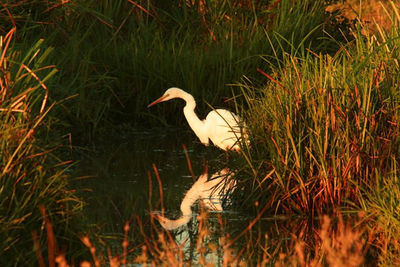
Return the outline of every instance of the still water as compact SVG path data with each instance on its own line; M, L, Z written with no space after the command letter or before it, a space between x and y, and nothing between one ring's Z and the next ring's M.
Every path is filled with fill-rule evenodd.
M229 168L225 152L211 146L207 147L200 144L192 132L182 129L170 131L123 131L123 135L108 137L103 144L90 151L82 150L75 174L76 178L74 184L78 189L82 197L86 201L85 214L89 223L98 226L103 236L115 237L123 234L122 230L126 221L135 222L140 221L148 231L151 216L158 218L162 215L170 219L178 219L182 214L180 207L183 199L192 206L193 214L186 214L183 223L170 232L176 242L182 246L189 259L196 260L196 255L193 245L199 225L197 218L200 210L198 197L185 196L185 192L194 192L193 185L200 183L198 179L207 164L209 176L222 171L226 172ZM210 201L211 210L206 221L216 236L215 241L218 246L218 236L229 234L233 237L240 234L255 217L237 211L221 202ZM261 228L272 228L279 224L279 220L275 219L263 223L253 229L253 239L262 242L266 234ZM208 255L214 263L220 262L221 258L215 252ZM247 246L248 239L244 239L236 244L239 250ZM285 234L278 239L287 239ZM153 221L161 228L157 219ZM221 228L221 221L225 223ZM205 185L204 181L201 186Z

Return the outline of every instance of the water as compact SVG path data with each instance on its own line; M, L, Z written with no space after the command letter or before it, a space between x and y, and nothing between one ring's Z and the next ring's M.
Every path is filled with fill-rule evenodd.
M224 152L214 147L206 147L199 143L195 135L189 131L180 129L166 132L157 131L153 132L141 131L124 131L123 136L111 136L102 144L97 146L95 152L82 152L74 176L87 178L79 179L73 183L80 189L81 194L89 204L87 208L87 213L98 217L97 220L106 214L120 220L119 224L135 215L143 215L149 212L149 174L150 172L152 189L150 202L155 205L159 200L159 185L155 175L154 166L157 170L162 183L164 205L167 212L175 213L179 210L179 206L184 194L193 184L195 179L204 172L204 164L207 164L210 174L216 171L221 167L221 160L225 159ZM195 177L193 177L182 144L186 144L189 159ZM96 208L101 205L101 212ZM154 210L161 207L153 206Z
M186 193L204 171L204 167L206 163L210 175L226 167L226 156L224 152L214 147L206 147L200 144L194 133L180 129L172 131L157 131L153 132L143 131L122 131L123 135L108 137L102 145L97 147L95 152L83 153L75 173L75 177L86 177L76 179L73 184L78 190L83 199L88 203L84 210L89 224L96 224L100 231L109 246L114 247L120 247L123 227L126 221L137 223L139 218L147 234L151 235L151 221L161 229L158 222L152 218L152 214L160 215L164 206L166 218L175 219L181 216L180 205ZM213 233L208 242L213 242L219 247L219 238L228 233L232 236L237 236L243 231L254 217L238 212L231 208L224 207L224 211L210 211L207 221L208 226ZM188 222L170 232L177 244L181 245L186 254L184 258L194 261L199 260L194 247L197 240L199 223L197 217L200 211L200 206L198 202L192 206L194 213L188 217ZM259 228L268 228L268 225L276 225L276 219L271 222L265 222L253 229L253 236L263 240L266 231ZM207 256L210 262L220 262L223 254L211 251ZM143 239L136 231L134 239L138 241ZM247 244L244 239L238 246L239 250ZM187 145L187 155L182 145ZM188 165L188 157L191 163L192 171ZM159 173L160 185L155 172ZM289 238L284 234L282 238Z

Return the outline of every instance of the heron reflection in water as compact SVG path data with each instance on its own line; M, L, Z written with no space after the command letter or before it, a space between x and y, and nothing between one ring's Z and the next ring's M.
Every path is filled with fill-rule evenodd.
M182 214L178 219L169 219L161 215L155 214L154 215L164 229L169 230L173 230L188 223L192 217L192 210L191 208L197 200L201 200L207 209L214 211L223 211L222 204L223 199L234 189L236 182L233 178L233 173L226 168L212 175L210 179L208 179L208 174L206 170L186 193L181 203L180 207Z

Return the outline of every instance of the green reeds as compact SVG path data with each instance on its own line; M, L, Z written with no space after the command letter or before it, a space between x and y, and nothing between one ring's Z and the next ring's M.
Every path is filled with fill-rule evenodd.
M295 53L291 50L282 54L280 64L274 66L271 72L259 70L268 80L267 84L263 87L256 89L250 83L242 84L241 88L249 109L247 113L247 124L252 129L253 145L248 157L253 160L248 173L258 170L253 182L247 181L250 204L256 200L262 203L270 203L271 212L297 214L313 217L320 214L345 212L366 214L365 221L371 223L374 232L377 219L381 236L373 242L391 259L381 264L393 264L400 253L396 244L398 237L398 224L399 218L397 197L400 191L398 186L400 151L400 133L399 49L399 30L397 25L389 32L380 31L380 35L362 36L360 26L353 31L353 41L342 44L341 48L333 55L317 53L309 49L304 49ZM394 7L394 19L399 23L397 14L399 10Z
M65 126L72 125L76 138L92 139L107 131L111 124L130 122L133 126L152 126L160 124L154 116L155 112L171 117L168 122L184 123L183 116L177 116L174 107L159 107L150 114L144 109L148 103L166 89L173 86L181 87L198 99L200 112L208 107L204 100L214 106L230 105L224 102L231 94L231 88L227 85L238 81L244 76L262 78L255 70L265 65L260 55L269 60L277 52L271 49L269 39L272 31L282 37L280 45L286 50L292 41L294 49L301 44L318 51L324 47L331 49L333 43L319 39L318 35L323 33L322 25L326 19L322 1L216 1L130 1L126 0L110 1L78 1L61 2L53 1L25 1L4 4L2 16L2 30L13 24L17 25L19 37L29 43L39 35L44 37L46 43L54 48L55 52L50 55L60 71L60 75L51 81L58 86L52 96L57 100L76 94L80 95L69 103L58 116ZM294 31L294 25L302 26Z
M58 160L52 152L58 144L49 143L45 144L46 132L50 130L52 126L47 118L55 104L49 97L51 88L47 87L45 83L50 80L57 70L53 65L47 65L46 59L52 49L43 47L43 40L39 40L28 51L18 51L15 47L15 27L5 37L0 38L0 66L1 70L0 79L0 148L1 152L0 163L0 214L1 244L0 251L2 262L16 264L29 262L35 258L34 254L30 255L33 242L31 238L33 229L41 229L39 206L43 205L49 210L49 215L56 224L58 233L67 232L69 219L80 209L81 203L68 188L67 177L65 171L71 162ZM42 234L38 233L39 238L42 239Z

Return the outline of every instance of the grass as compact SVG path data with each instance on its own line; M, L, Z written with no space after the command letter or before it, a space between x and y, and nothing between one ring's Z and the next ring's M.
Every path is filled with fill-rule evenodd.
M37 258L40 266L60 259L65 263L81 256L73 253L80 225L75 222L83 203L68 185L70 161L66 159L66 145L105 140L111 127L118 132L119 124L144 127L170 123L177 125L185 122L172 103L148 112L144 107L170 86L178 86L192 93L199 102L199 114L211 106L224 105L241 113L251 131L251 145L237 158L238 179L244 190L237 190L237 205L257 218L255 223L233 237L226 235L219 239L220 243L213 243L206 222L207 215L201 213L195 250L199 252L197 262L207 264L207 252L223 254L220 265L233 264L339 266L346 259L352 259L353 266L362 265L366 257L371 257L378 266L397 265L399 257L399 187L400 133L399 54L399 10L392 2L392 27L386 30L377 25L373 33L360 21L352 28L344 22L338 30L335 17L326 13L323 1L157 1L49 1L34 0L3 3L0 8L1 55L0 62L0 110L1 122L0 197L2 244L2 259L27 265ZM116 266L125 261L160 264L167 263L181 265L187 262L182 250L169 233L161 231L151 222L150 232L139 221L136 225L141 233L127 253L129 227L125 225L124 240L118 257L111 251L108 260ZM262 224L261 213L305 217L317 226L316 233L308 235L306 229L290 232L292 245L286 248L282 240L269 240L259 233L255 238L249 229ZM106 262L106 246L85 235L81 239L84 246L88 247L95 265ZM340 214L358 215L354 229L339 219ZM235 251L233 244L242 238L254 241L242 251ZM56 239L67 242L72 255L58 249ZM333 219L315 220L328 212Z
M396 196L400 192L397 183L399 175L398 165L400 158L399 127L400 109L398 50L399 44L398 28L394 27L389 31L381 30L379 35L361 35L363 24L353 31L354 40L345 44L333 55L318 53L306 48L301 53L292 50L282 54L280 63L269 74L260 70L270 81L261 88L255 88L249 83L239 85L249 108L247 113L248 124L252 131L254 147L247 155L252 161L247 170L247 177L252 176L250 181L244 179L248 191L253 193L246 198L250 204L256 200L262 203L270 203L271 212L292 214L297 213L313 217L320 214L345 212L354 213L359 211L367 214L366 220L374 230L379 229L381 236L372 242L385 251L379 265L393 264L399 256L396 243L398 239L398 216ZM398 12L395 8L393 19L399 23ZM390 186L390 193L386 191Z
M56 1L45 2L37 0L4 5L2 14L3 32L13 23L17 25L19 38L23 39L28 46L40 36L46 37L46 44L53 47L55 52L50 55L60 71L53 84L58 88L53 93L54 99L61 99L76 94L80 95L63 109L58 116L64 123L69 123L75 131L74 135L86 140L92 139L104 132L105 125L130 122L133 126L150 127L159 122L160 113L172 118L167 121L172 122L176 114L173 107L160 107L150 115L145 108L147 104L171 86L178 86L190 92L199 100L203 99L214 105L221 105L231 93L231 87L226 85L238 81L245 75L256 77L256 68L264 65L261 55L268 57L274 55L270 47L268 36L273 30L288 42L279 42L284 50L292 43L295 48L301 43L316 50L336 50L335 44L323 37L327 18L321 1L303 1L297 5L291 6L291 1L283 1L279 4L268 1L261 3L254 1L253 6L249 6L242 1L224 1L217 3L211 2L203 9L199 6L202 1L196 1L192 4L178 4L173 1L165 1L161 3L149 1L70 1L60 6ZM209 108L203 101L199 101L200 111ZM175 118L176 124L183 123L183 117ZM299 28L294 31L289 25ZM332 30L331 35L338 36Z
M273 240L260 236L254 237L251 233L251 227L247 227L235 237L225 231L226 223L219 213L217 217L217 222L213 228L208 220L210 214L202 209L196 219L196 229L193 233L190 229L185 229L180 232L169 232L159 228L152 219L150 232L142 232L142 237L130 237L130 233L133 229L130 223L125 223L118 248L104 250L104 248L98 249L90 236L84 235L80 239L90 252L91 256L86 260L80 262L80 266L109 266L114 267L129 264L164 266L189 266L193 265L206 266L313 266L361 266L365 261L365 257L369 247L369 238L364 224L354 229L355 224L359 223L359 219L351 221L338 216L334 221L325 216L320 219L320 226L314 228L312 232L308 233L305 226L299 230L292 226L277 235L280 236L291 235L292 239L288 245L282 238ZM70 266L65 254L61 253L54 259L60 266ZM50 227L46 234L52 237L48 241L48 250L53 251L50 247L57 243ZM248 241L254 239L264 240L265 245L263 245ZM144 237L144 241L138 244L135 240ZM253 220L253 226L260 223L258 219ZM238 245L246 241L248 246ZM51 222L47 221L46 225L51 227ZM45 266L44 261L38 266ZM138 227L143 227L139 222ZM306 222L299 225L307 225Z
M241 88L250 108L246 114L256 144L252 157L261 160L269 159L264 172L274 172L265 180L258 179L259 188L261 192L273 182L283 193L284 198L288 200L301 200L299 210L313 211L315 203L322 210L339 205L353 196L360 184L374 182L380 174L385 176L394 171L392 160L396 161L398 156L398 142L399 94L396 86L398 82L398 70L397 55L398 37L394 36L392 39L380 44L372 39L367 39L355 32L356 40L343 46L334 56L317 54L310 50L305 51L304 57L295 54L283 53L281 67L276 67L270 75L260 70L270 81L262 88L256 89L244 84ZM308 199L317 195L316 199ZM293 207L294 202L287 205Z
M0 63L1 69L1 91L0 113L1 119L0 134L1 138L0 147L2 154L0 161L0 192L1 198L0 205L1 217L0 221L1 237L1 261L17 264L25 264L36 258L31 249L31 240L32 232L41 228L39 206L43 206L47 208L49 216L57 226L57 233L61 237L72 233L69 223L79 211L82 205L81 201L75 197L74 192L68 188L68 184L66 172L70 162L59 160L53 151L60 145L53 140L47 143L46 135L52 126L49 116L56 103L49 100L49 89L45 83L52 78L56 71L54 65L47 65L47 57L52 50L43 46L43 40L39 40L29 50L20 51L15 48L15 27L1 39L0 47L1 55ZM44 239L41 233L35 232L35 238Z

